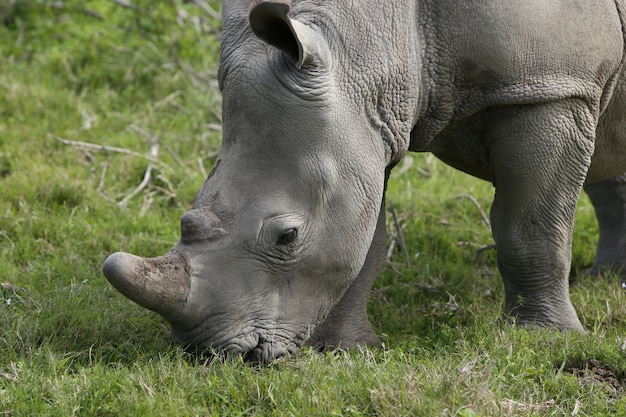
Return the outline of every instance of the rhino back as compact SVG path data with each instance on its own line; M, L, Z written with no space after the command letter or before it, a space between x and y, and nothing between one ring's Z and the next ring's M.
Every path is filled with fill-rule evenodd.
M485 128L482 123L483 113L492 106L541 103L572 97L584 99L597 116L604 110L614 90L616 75L622 61L624 46L624 36L618 7L613 0L578 1L574 0L538 0L526 2L508 1L480 1L464 2L449 0L425 1L419 14L425 60L423 65L421 91L422 102L421 113L411 135L411 150L432 152L453 166L482 178L490 179L486 167L487 150L481 135Z

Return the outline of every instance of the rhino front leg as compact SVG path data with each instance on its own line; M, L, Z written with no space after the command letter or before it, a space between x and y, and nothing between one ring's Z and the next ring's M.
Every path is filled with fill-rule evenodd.
M614 178L596 183L585 185L585 191L589 197L594 207L599 227L599 239L594 264L586 273L593 274L599 274L609 271L621 273L622 279L626 279L626 172Z
M324 322L318 326L313 336L305 343L318 349L349 348L365 345L374 345L379 343L379 339L367 317L367 304L369 299L371 288L379 273L385 257L387 237L385 219L385 205L383 201L378 220L376 231L365 262L359 274L337 305L332 309Z
M568 280L571 258L571 243L575 209L591 159L594 147L594 120L583 100L570 100L539 105L511 106L492 109L487 115L489 156L496 192L491 214L492 227L497 249L498 266L504 282L505 292L505 316L522 325L533 325L582 330L582 326L570 301Z

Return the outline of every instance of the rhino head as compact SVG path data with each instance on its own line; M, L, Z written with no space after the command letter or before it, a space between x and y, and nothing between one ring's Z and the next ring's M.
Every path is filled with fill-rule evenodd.
M223 144L213 168L198 194L191 209L181 217L181 237L169 254L151 260L122 252L111 255L103 266L105 277L125 296L163 316L171 325L172 341L197 350L211 349L241 353L251 360L265 362L295 352L311 336L348 289L363 266L377 226L385 185L385 172L394 157L381 138L379 124L363 108L372 106L370 97L354 100L359 87L348 81L339 68L343 45L335 51L311 14L293 12L288 1L223 2L223 35L219 77L223 100Z

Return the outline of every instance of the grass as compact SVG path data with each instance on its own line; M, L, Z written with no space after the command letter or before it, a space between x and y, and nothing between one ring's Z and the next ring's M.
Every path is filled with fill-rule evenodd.
M473 260L477 248L493 242L477 208L465 195L469 194L487 211L493 194L491 186L450 169L430 156L413 154L394 173L388 191L407 245L408 266L399 250L394 251L373 291L369 314L385 345L381 348L319 354L309 351L259 370L236 358L208 364L195 362L168 341L168 328L161 318L120 296L100 273L102 262L112 252L122 250L153 257L168 251L178 237L179 218L190 205L213 162L220 142L220 100L215 81L219 49L219 22L193 5L175 1L133 0L131 9L111 0L49 2L11 0L0 4L0 283L0 415L15 416L171 416L263 415L268 416L491 416L626 415L624 388L626 381L626 300L617 278L580 278L571 296L588 333L583 335L540 330L530 331L497 324L502 304L502 286L492 250ZM573 267L574 276L592 263L597 227L589 202L583 197L577 213ZM158 150L148 185L128 200L143 179L150 162L142 157L69 145L57 139L119 147L144 155ZM388 228L392 236L397 228L389 215Z

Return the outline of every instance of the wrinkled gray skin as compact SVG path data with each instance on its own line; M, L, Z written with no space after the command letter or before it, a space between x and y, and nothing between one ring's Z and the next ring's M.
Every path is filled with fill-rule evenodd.
M106 278L127 297L157 312L171 323L173 341L191 348L241 352L250 360L264 362L293 353L304 344L325 347L375 343L377 339L365 313L368 293L382 263L385 248L384 195L388 172L407 151L431 152L450 165L493 183L496 191L491 216L499 266L506 292L504 314L519 324L583 330L567 293L574 211L583 185L591 198L600 222L600 239L594 271L626 265L626 88L624 65L623 0L456 1L452 0L267 1L223 0L223 38L219 79L223 95L223 145L216 163L190 210L181 219L181 237L171 252L159 258L147 259L124 253L112 254L103 265Z

